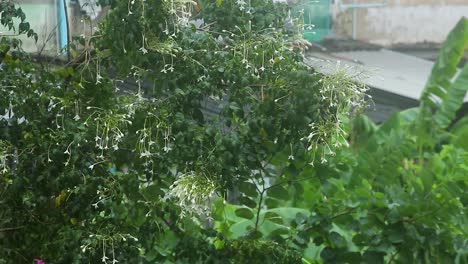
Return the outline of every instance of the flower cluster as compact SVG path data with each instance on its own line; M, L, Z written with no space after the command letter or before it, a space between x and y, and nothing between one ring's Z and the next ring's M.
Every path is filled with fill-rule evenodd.
M246 8L247 2L246 4L245 0L237 0L236 3L241 11L245 10Z
M336 120L335 122L329 121L323 121L319 123L312 123L309 125L311 129L311 133L307 136L301 139L307 143L307 151L311 152L312 156L312 160L309 165L314 165L317 152L319 152L320 156L320 161L322 164L327 162L327 155L334 156L336 155L334 149L348 144L346 140L346 132L342 129L340 120Z
M170 187L164 198L165 199L175 199L182 210L182 214L188 213L191 214L200 215L209 214L211 204L210 201L216 196L216 192L219 188L218 184L213 180L204 175L198 175L192 172L179 176L178 178Z
M11 150L11 146L8 143L8 142L0 140L0 175L3 174L7 173L9 171L9 167L7 163L8 157L11 155L7 153Z
M100 248L102 251L101 263L110 263L115 264L119 262L116 257L115 248L115 244L119 242L125 242L128 240L138 242L137 238L129 234L123 234L119 233L111 236L102 234L91 234L85 239L85 243L81 245L81 251L84 253L88 251L94 251ZM108 254L111 255L112 258L109 257Z
M370 97L367 93L369 89L363 81L364 75L362 71L342 66L339 61L331 74L325 75L319 80L321 87L319 92L321 101L324 106L328 106L320 109L321 114L325 117L319 122L310 124L311 134L301 139L307 143L307 150L312 153L312 160L311 165L313 165L315 160L315 155L319 150L322 164L327 162L326 155L335 156L334 149L343 145L347 145L346 134L342 127L342 120L340 120L340 115L347 113L353 114L363 110L366 107Z
M335 68L333 69L331 74L324 75L320 81L322 85L320 91L322 102L329 106L337 112L344 112L351 111L351 113L359 112L365 108L370 97L367 93L369 89L363 80L367 77L363 71L359 69L353 68L350 66L342 66L340 62L338 61Z

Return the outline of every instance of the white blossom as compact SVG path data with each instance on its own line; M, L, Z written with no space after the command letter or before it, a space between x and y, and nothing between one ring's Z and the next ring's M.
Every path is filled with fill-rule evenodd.
M148 52L148 50L143 46L138 50L140 51L144 54L147 54Z
M178 178L171 186L169 191L165 195L164 199L173 199L177 201L183 212L193 214L205 214L209 212L210 206L210 199L214 197L218 188L217 183L204 175L198 175L193 172L179 176Z

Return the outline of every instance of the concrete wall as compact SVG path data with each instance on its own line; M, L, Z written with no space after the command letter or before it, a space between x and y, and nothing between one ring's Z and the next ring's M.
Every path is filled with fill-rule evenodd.
M380 7L356 9L356 35L357 39L386 46L397 44L410 44L426 42L439 43L444 41L448 33L459 20L463 16L468 17L468 0L388 0L386 6ZM339 3L348 4L355 2L359 4L364 3L382 3L386 0L335 0L332 6L332 30L336 35L352 37L353 21L353 10L342 8Z
M38 35L38 40L36 43L34 40L23 35L19 37L23 42L22 48L26 51L34 53L41 52L48 55L57 55L59 50L57 25L58 27L57 0L18 0L17 3L26 15L26 21L30 23L31 27ZM80 0L81 7L76 4L76 1L66 0L67 6L69 29L70 36L78 36L83 34L89 36L93 30L94 26L102 19L103 13L101 9L95 5L96 0ZM10 32L5 28L0 27L0 35L14 35L14 32ZM84 20L80 11L85 11L91 20Z
M37 52L42 50L45 52L57 49L57 37L55 33L57 22L57 12L55 7L54 0L40 0L36 1L23 1L19 4L26 16L26 21L30 23L31 28L38 34L38 40L37 44L34 40L25 36L18 37L23 41L23 49L30 52ZM8 32L5 28L1 28L0 31L7 31L8 34L15 34L15 32Z

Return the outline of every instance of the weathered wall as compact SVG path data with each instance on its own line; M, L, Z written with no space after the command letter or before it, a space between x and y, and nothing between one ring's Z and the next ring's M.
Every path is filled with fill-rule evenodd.
M50 55L56 55L58 52L58 36L57 27L58 23L57 6L57 0L17 0L18 4L26 15L26 20L30 23L31 27L38 35L38 40L36 43L32 38L28 38L24 35L18 37L24 42L22 47L25 51L34 53L41 52ZM96 0L81 0L80 3L83 7L83 11L87 13L91 20L83 20L81 13L82 8L77 5L75 1L67 0L67 7L70 36L90 35L98 21L102 20L104 13L101 9L95 5ZM5 35L11 35L15 34L0 26L0 36Z
M357 9L357 29L356 33L357 39L383 45L406 44L429 42L439 43L443 42L451 28L455 25L462 16L468 17L468 0L388 0L386 7L378 7L361 9ZM337 0L332 6L333 32L338 35L345 36L352 36L352 28L353 10L340 8ZM357 0L357 3L381 3L385 0ZM341 0L342 3L353 3L353 0Z
M30 52L36 52L41 51L46 52L49 50L57 50L57 40L55 32L57 21L57 12L53 0L42 0L40 1L21 1L20 6L26 15L26 19L30 24L31 28L38 34L38 42L36 43L32 38L28 38L24 35L19 37L23 42L23 49ZM11 34L15 34L15 32L6 30L8 29L0 27L0 32L5 32L5 35Z

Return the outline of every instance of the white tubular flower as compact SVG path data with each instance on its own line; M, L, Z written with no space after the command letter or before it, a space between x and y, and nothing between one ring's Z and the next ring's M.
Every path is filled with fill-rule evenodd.
M237 0L236 3L239 7L239 9L242 10L240 11L245 10L245 6L248 4L243 0Z
M217 183L204 175L197 175L193 172L179 176L177 180L171 185L169 192L165 195L164 199L174 199L182 209L183 213L187 213L197 215L208 214L211 206L210 201L216 196L216 192L219 188Z
M138 50L144 54L147 54L148 52L148 50L143 46Z

